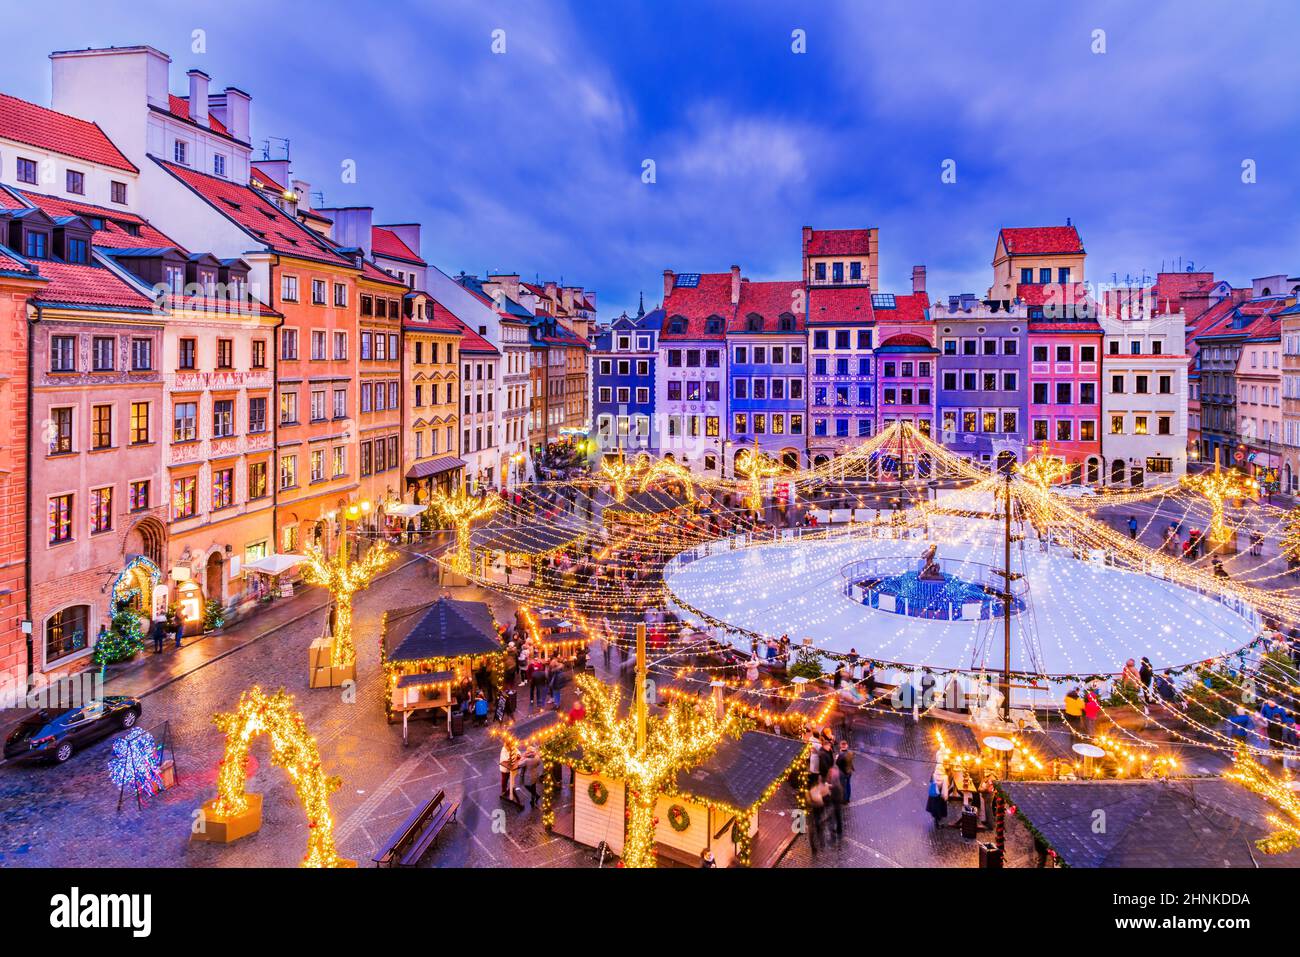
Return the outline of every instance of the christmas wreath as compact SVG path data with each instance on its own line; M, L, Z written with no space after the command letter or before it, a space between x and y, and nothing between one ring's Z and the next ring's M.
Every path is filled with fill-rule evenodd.
M669 807L667 814L668 821L674 830L680 833L686 831L690 825L690 821L689 816L685 808L679 804L674 804Z
M603 806L607 801L609 797L609 792L605 785L598 780L593 780L589 785L587 791L589 797L594 805L599 806Z

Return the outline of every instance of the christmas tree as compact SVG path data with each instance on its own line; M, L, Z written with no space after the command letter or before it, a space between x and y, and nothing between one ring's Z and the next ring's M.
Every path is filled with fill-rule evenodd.
M144 644L144 634L139 614L128 603L120 602L115 607L111 624L107 632L98 639L95 646L94 657L95 663L101 666L127 660L141 650Z

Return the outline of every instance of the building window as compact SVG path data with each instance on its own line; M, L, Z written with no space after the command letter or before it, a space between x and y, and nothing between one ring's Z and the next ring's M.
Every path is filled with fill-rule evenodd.
M48 529L49 543L56 544L72 540L72 519L74 498L72 493L53 497L49 501L49 512Z
M194 338L183 338L178 341L178 353L177 366L179 370L194 370L196 366L197 342Z
M87 647L87 631L90 613L89 605L76 605L57 611L47 620L45 630L45 661L47 665L83 650Z
M194 475L173 480L171 509L173 519L177 520L192 517L197 514L197 479Z
M181 165L188 165L188 155L187 142L180 140L174 141L174 162Z
M334 349L333 356L335 360L345 360L348 358L347 337L347 333L340 331L334 333Z
M234 432L234 399L223 399L213 401L213 427L212 434L213 438L222 438L231 436Z
M129 509L133 512L141 511L149 508L150 492L150 482L146 480L140 480L129 483Z
M226 157L222 154L218 153L213 155L213 173L217 176L225 177L226 173Z
M50 372L76 372L76 339L72 336L55 335L50 338Z
M91 490L90 495L90 532L94 534L111 531L113 527L113 488L110 486Z
M150 439L150 404L146 402L132 402L130 413L130 440L133 445L146 444Z
M214 471L212 479L212 500L211 505L213 511L230 507L233 503L233 469L227 468Z
M279 470L279 488L283 490L296 487L297 483L296 471L297 463L296 455L290 454L281 456Z
M173 442L188 442L197 440L197 402L176 402L173 409L174 415Z
M97 405L92 407L92 425L91 446L92 450L104 450L112 447L112 405Z
M249 463L248 472L248 495L249 501L265 497L267 493L267 464L263 462Z
M292 390L280 393L280 415L279 420L281 424L296 424L298 420L298 394Z
M287 360L298 360L298 331L295 329L283 329L281 333L281 358Z
M325 459L323 450L317 449L310 452L310 481L315 482L322 481L325 477Z
M21 157L17 157L17 178L19 182L35 185L38 181L37 163L33 160Z
M348 303L348 287L342 283L333 283L333 299L335 307L346 307Z
M298 299L298 277L293 275L282 275L281 280L281 301L297 303Z
M84 195L85 191L85 182L84 173L74 170L66 170L66 192L77 195Z
M50 409L50 437L49 454L53 455L69 453L73 451L72 439L73 427L73 409L68 407Z
M258 433L265 432L267 427L266 417L267 401L266 397L250 397L248 403L248 433Z
M324 305L326 300L326 281L319 279L312 279L311 283L312 299L312 304Z
M111 202L122 205L127 205L127 184L119 181L111 181L110 187L111 195Z
M266 341L261 339L252 340L251 347L251 367L254 369L262 369L266 368Z
M217 369L232 369L234 364L233 359L233 340L226 338L217 339L216 362Z
M152 371L152 350L153 340L148 338L133 338L132 343L132 371Z
M339 477L344 476L347 470L346 459L346 446L335 446L332 450L333 477Z

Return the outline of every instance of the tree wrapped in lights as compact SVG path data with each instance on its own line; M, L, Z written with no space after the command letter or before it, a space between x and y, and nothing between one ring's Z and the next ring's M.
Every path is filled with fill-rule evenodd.
M430 505L443 521L451 525L455 529L456 547L451 569L460 575L469 575L473 569L470 538L471 523L491 516L502 506L502 500L495 495L473 496L463 487L451 493L439 490Z
M1224 509L1226 500L1243 498L1253 495L1258 491L1258 482L1233 469L1220 469L1217 459L1214 470L1197 474L1184 476L1180 481L1183 486L1205 498L1210 505L1211 519L1207 535L1212 547L1221 546L1229 542L1235 534L1224 523Z
M1256 843L1258 848L1264 853L1273 854L1285 853L1300 846L1300 796L1292 789L1290 779L1277 779L1253 758L1244 748L1238 748L1234 755L1233 769L1225 773L1225 778L1235 781L1263 797L1280 810L1286 818L1275 814L1268 816L1268 822L1279 829Z
M665 715L646 718L645 748L638 748L638 725L635 707L620 716L621 691L584 674L577 679L587 714L573 726L573 733L582 750L583 767L607 777L625 780L628 790L627 826L623 855L624 867L654 867L655 800L673 784L679 771L698 765L714 751L725 736L739 731L739 719L732 710L721 720L709 705L678 698L671 701Z
M1060 457L1051 455L1047 443L1042 443L1039 454L1015 466L1015 471L1021 478L1041 491L1046 492L1050 486L1070 476L1071 469Z
M688 468L669 458L662 458L654 463L643 476L640 485L640 491L645 493L656 481L677 482L683 486L685 496L690 503L696 502L697 498L692 474Z
M349 559L345 536L339 552L333 559L327 558L318 546L312 545L306 551L304 566L304 578L308 583L325 587L331 594L335 610L331 664L335 668L346 668L355 664L356 657L352 634L352 603L355 592L365 589L383 569L395 558L395 554L384 541L374 543L358 561Z
M601 473L613 486L612 492L615 502L620 504L625 501L628 487L645 466L648 459L645 455L639 455L633 460L629 462L620 448L617 459L606 460L601 467Z
M308 818L308 848L302 867L337 867L345 865L335 846L328 796L340 787L340 778L324 775L316 741L307 730L302 716L294 707L294 699L282 688L269 697L256 685L242 694L234 712L214 715L213 722L226 736L224 756L219 766L217 780L218 796L211 808L220 816L234 817L248 810L249 800L246 792L247 760L252 740L259 734L267 735L271 743L271 761L289 774Z
M1292 567L1300 565L1300 506L1287 512L1284 522L1284 530L1279 542L1279 546L1283 556Z
M760 450L756 441L753 449L744 449L737 455L735 466L737 473L744 477L747 490L745 501L746 507L752 511L759 511L762 507L762 482L768 478L773 478L781 473L781 465Z

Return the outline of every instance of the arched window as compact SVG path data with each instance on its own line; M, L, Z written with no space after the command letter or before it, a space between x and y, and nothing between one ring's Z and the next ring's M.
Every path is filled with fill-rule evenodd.
M779 317L779 323L778 327L781 332L793 332L795 328L795 321L793 316L789 314L784 314Z
M1125 475L1125 465L1122 460L1117 459L1112 462L1111 471L1111 484L1123 484Z
M685 319L679 316L673 316L669 322L669 331L674 334L681 334L685 333L686 323Z
M747 317L747 331L752 332L761 332L763 328L763 322L762 318L759 314L753 313Z
M47 666L54 662L83 650L87 647L90 610L89 605L75 605L57 611L47 619L45 630L45 662Z
M722 332L722 320L720 316L711 316L706 319L705 330L707 334L718 334Z

